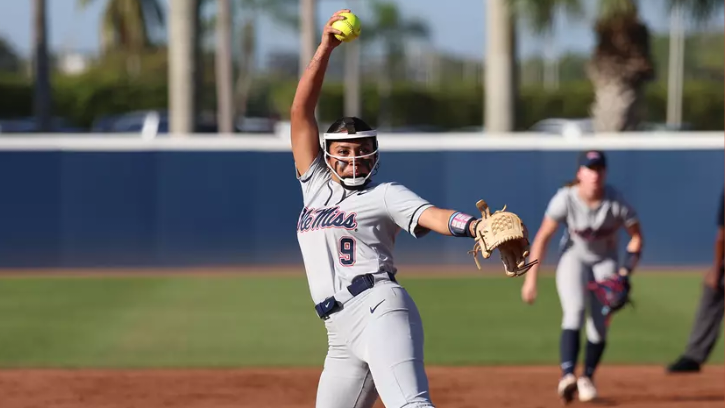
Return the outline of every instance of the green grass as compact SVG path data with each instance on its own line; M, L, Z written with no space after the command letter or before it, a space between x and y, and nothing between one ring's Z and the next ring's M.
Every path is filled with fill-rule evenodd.
M314 313L305 278L164 276L160 277L0 278L0 367L200 367L321 365L326 346L324 326ZM426 359L429 364L549 364L557 362L560 310L552 277L542 277L536 306L525 306L520 300L520 280L501 278L415 278L402 276L402 281L416 300L423 316L426 333ZM697 274L649 274L635 277L633 282L636 307L624 310L613 320L605 363L667 363L681 352L687 339L700 293L701 277ZM723 363L722 336L709 362Z

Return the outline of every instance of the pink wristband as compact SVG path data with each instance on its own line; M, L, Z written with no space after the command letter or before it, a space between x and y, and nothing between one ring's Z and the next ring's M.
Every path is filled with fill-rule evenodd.
M470 233L470 229L469 227L471 222L475 221L475 218L472 216L464 213L458 212L454 212L449 219L449 225L448 223L449 230L452 236L459 237L472 237Z

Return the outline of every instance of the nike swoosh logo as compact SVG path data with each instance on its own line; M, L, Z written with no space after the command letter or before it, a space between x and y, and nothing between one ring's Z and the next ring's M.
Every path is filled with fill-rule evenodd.
M375 307L370 307L370 313L373 314L374 312L378 307L379 306L386 300L384 298L382 301L378 303Z

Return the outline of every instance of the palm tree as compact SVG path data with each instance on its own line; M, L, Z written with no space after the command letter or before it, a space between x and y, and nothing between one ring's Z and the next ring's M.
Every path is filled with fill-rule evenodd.
M216 14L202 22L203 32L201 36L206 37L213 33L210 27L216 27L217 103L221 121L227 127L239 122L235 118L243 119L246 114L248 98L253 83L255 56L257 49L257 23L261 15L265 14L275 19L280 25L296 33L300 24L297 9L298 0L217 0L217 2L229 3L228 7L224 4L216 10ZM242 19L236 23L239 27L240 53L236 78L234 78L234 42L231 38L232 34L232 25L238 15ZM223 130L220 126L220 132L225 133L233 130ZM205 3L210 0L200 0Z
M486 131L501 134L514 130L516 106L515 99L517 91L515 48L516 43L514 19L508 0L486 0L486 22L487 36L486 51L484 66L484 110L483 114Z
M216 72L218 124L219 133L230 134L234 132L234 114L233 91L232 34L232 23L231 0L217 0L216 35Z
M241 53L241 58L234 88L235 94L236 115L242 122L247 112L248 100L254 76L255 57L257 50L257 23L261 15L266 15L274 19L278 25L296 33L300 24L297 10L298 0L239 0L239 13L243 19L240 25ZM312 45L314 46L314 37Z
M345 47L344 87L344 116L362 116L360 85L361 80L360 69L360 61L361 49L359 41L353 41ZM354 12L360 8L360 0L350 0L351 4L350 9Z
M34 0L33 5L33 12L34 50L33 54L34 70L34 97L33 102L35 119L36 118L38 131L42 132L46 132L50 130L51 103L50 75L48 51L47 28L46 0Z
M314 55L316 42L315 33L317 32L316 25L317 0L299 0L299 16L300 38L299 75L301 76Z
M255 56L257 48L257 42L255 18L246 18L241 27L241 59L236 79L233 84L234 98L236 108L234 112L240 124L243 124L246 114L248 106L248 101L253 81L254 75Z
M390 126L389 107L393 81L400 78L403 74L405 58L405 43L409 40L418 38L426 40L429 36L429 29L423 21L416 19L405 19L399 10L396 4L381 0L375 0L370 3L373 20L367 24L368 27L360 38L363 43L381 41L384 49L385 59L384 66L379 79L380 109L378 127L385 129Z
M0 37L0 71L19 72L21 68L22 64L21 58L17 53L13 46L4 38Z
M633 1L621 2L621 7L602 14L595 26L597 42L592 58L587 65L587 74L594 87L595 97L591 110L594 130L598 132L615 132L635 130L643 118L641 111L645 84L655 78L655 71L650 49L650 33L644 22L640 20L637 8Z
M140 68L140 53L152 47L154 43L150 34L152 29L163 28L165 21L163 9L159 0L107 0L100 26L101 49L104 54L115 51L120 51L128 54L132 57L128 60L128 70L138 75ZM84 8L97 0L77 0L79 7Z
M182 136L192 133L196 128L196 113L197 102L195 80L195 71L197 66L195 59L197 39L197 28L196 16L198 8L197 0L174 0L169 2L169 42L168 46L169 60L169 117L170 133L177 136Z
M599 132L618 132L636 129L642 118L641 108L644 89L647 83L654 79L655 73L650 48L650 33L645 23L640 19L636 0L600 0L597 20L594 28L596 35L597 43L586 69L588 76L594 87L595 97L591 110L595 130ZM581 8L579 0L508 0L515 13L528 20L529 26L538 32L551 29L552 18L556 11L563 8L570 14L580 14ZM723 7L723 0L668 0L666 5L671 11L679 7L697 21L701 22L709 19L713 12Z
M193 56L195 64L194 69L194 83L193 88L194 102L194 106L198 108L202 106L204 83L204 73L205 57L202 43L204 27L203 28L202 9L207 2L207 0L194 0L193 6L193 19L194 23L193 38L194 43L193 47Z
M138 51L152 46L153 42L150 35L151 29L164 27L165 21L163 8L159 0L107 0L106 6L104 10L100 29L101 47L103 52L121 49L125 51ZM85 8L96 0L77 0L80 7Z

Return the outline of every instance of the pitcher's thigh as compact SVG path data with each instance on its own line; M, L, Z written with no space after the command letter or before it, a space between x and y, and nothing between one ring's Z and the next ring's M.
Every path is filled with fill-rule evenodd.
M415 304L403 287L392 287L385 303L381 303L380 310L376 311L367 328L366 335L368 363L372 372L377 390L386 408L415 407L433 407L430 398L428 380L424 365L424 334L421 317Z
M325 360L324 368L319 381L316 400L316 408L372 408L377 398L376 392L371 373L367 364L346 351L344 347L331 347Z

